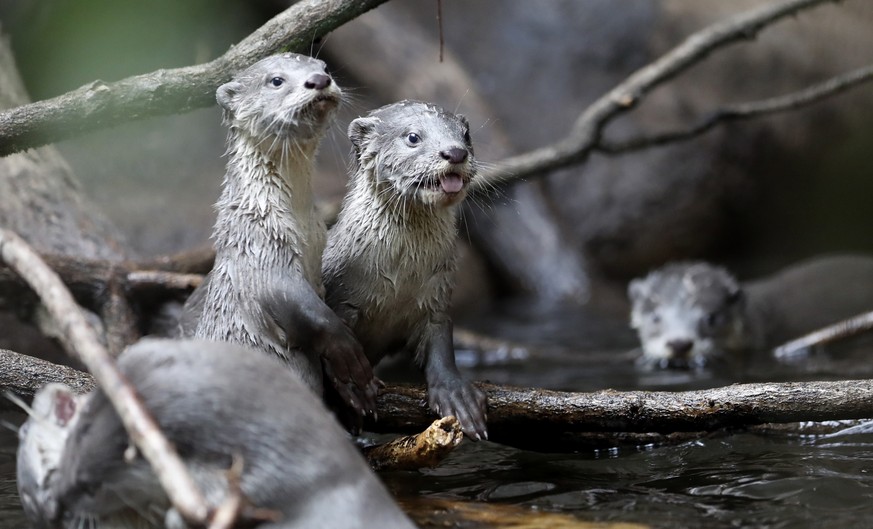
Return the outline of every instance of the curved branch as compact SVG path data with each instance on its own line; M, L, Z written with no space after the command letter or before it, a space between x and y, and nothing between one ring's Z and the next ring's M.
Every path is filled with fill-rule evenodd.
M758 117L801 108L812 104L866 82L873 80L873 64L827 80L802 90L781 96L750 102L736 104L723 107L713 112L699 123L686 129L666 132L648 136L642 136L617 142L602 140L596 144L595 149L608 154L616 154L686 140L700 135L724 122Z
M208 63L169 70L160 70L110 83L95 81L78 89L54 98L25 105L0 113L0 156L68 138L81 133L142 118L184 112L214 104L214 94L217 87L231 77L233 73L267 55L281 51L307 51L314 41L337 27L387 0L302 0L272 19L221 56Z
M801 11L826 3L833 3L839 0L785 0L778 3L766 5L740 14L707 27L693 34L672 50L654 62L638 70L621 83L588 107L579 117L567 137L551 145L508 158L480 172L477 183L485 187L544 173L584 162L600 141L603 129L615 118L635 107L647 93L705 59L711 52L732 43L753 38L765 27Z
M62 330L69 350L84 363L112 403L131 438L151 465L172 502L186 520L201 524L207 520L210 513L209 507L174 448L162 434L155 420L144 406L136 391L117 368L112 358L100 343L95 331L88 323L81 309L76 303L56 273L49 268L29 245L17 235L7 230L0 229L0 257L24 279L36 291L43 303Z

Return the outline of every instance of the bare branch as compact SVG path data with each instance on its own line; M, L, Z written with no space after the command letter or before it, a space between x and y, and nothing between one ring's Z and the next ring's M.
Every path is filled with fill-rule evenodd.
M477 384L488 396L489 439L511 445L549 445L548 437L565 433L619 432L660 433L713 431L723 428L740 427L769 423L873 418L873 380L742 384L706 390L681 392L617 391L609 390L587 393L575 393L482 384ZM420 386L389 386L378 400L378 421L365 424L367 430L379 432L419 432L435 419L426 404L425 391Z
M873 80L873 64L832 78L797 92L753 102L748 102L726 106L711 113L706 119L687 129L661 133L650 136L642 136L616 142L611 142L604 139L597 142L593 149L610 154L616 154L686 140L698 136L724 122L758 117L797 109L810 105L864 83Z
M31 397L44 385L54 382L65 384L76 394L83 394L95 388L94 379L88 374L69 367L63 366L11 351L0 349L0 387L19 396ZM0 398L0 409L7 409L8 403Z
M781 359L786 359L798 355L801 351L817 345L821 345L869 331L873 328L873 312L869 312L841 321L786 343L774 349L774 357Z
M386 1L382 0L302 0L275 17L223 55L205 64L168 70L160 70L110 83L95 81L69 93L50 99L22 106L0 113L0 156L58 141L85 132L147 117L179 113L212 105L216 88L231 77L233 73L265 56L281 51L308 51L313 42L335 28Z
M162 434L155 420L144 406L136 391L117 368L112 358L99 341L95 331L88 323L79 307L56 273L49 268L29 245L17 235L7 230L0 229L0 257L29 283L38 295L63 332L69 350L86 365L115 408L132 440L150 463L173 504L186 520L201 524L207 520L210 513L208 505L173 447Z
M511 180L517 180L584 162L600 141L603 130L610 121L635 107L647 93L675 77L706 58L709 54L729 44L753 38L764 28L784 18L824 3L833 3L839 0L785 0L780 2L759 7L714 24L693 34L672 50L654 62L638 70L621 83L588 107L580 116L567 136L554 144L511 157L480 172L478 184L487 187Z

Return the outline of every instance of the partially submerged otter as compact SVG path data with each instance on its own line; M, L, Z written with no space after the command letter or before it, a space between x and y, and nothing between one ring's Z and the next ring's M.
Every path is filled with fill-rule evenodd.
M857 256L835 256L804 261L763 279L741 284L726 269L702 262L669 264L629 283L628 292L632 305L631 324L638 332L644 352L640 362L646 366L669 367L699 367L712 360L726 360L738 364L744 363L747 353L767 349L819 328L873 309L873 258Z
M126 350L119 359L120 369L137 390L211 504L218 505L227 493L228 471L235 457L242 459L241 491L252 506L272 511L279 516L275 522L265 522L258 527L277 529L332 527L410 529L414 527L398 507L346 435L316 396L291 371L281 368L277 360L235 344L194 340L150 340L143 340ZM165 521L179 521L148 463L140 456L126 455L131 442L107 397L99 390L85 397L74 397L68 388L55 383L40 390L34 399L32 415L19 431L18 470L19 493L28 519L38 528L165 528Z
M425 102L403 101L380 108L350 123L349 134L354 150L349 189L335 227L331 229L322 264L327 303L354 330L373 366L387 355L400 352L412 354L425 371L430 408L443 416L455 415L467 436L486 438L485 394L462 378L455 363L452 341L452 321L448 314L456 264L457 208L477 170L467 120Z
M334 116L343 94L319 60L289 53L260 60L217 89L216 99L224 111L224 121L228 126L228 162L213 235L216 251L215 265L203 285L194 292L186 304L182 322L182 335L241 343L279 357L289 364L317 394L322 392L322 366L343 399L360 414L375 410L376 381L362 350L345 324L324 304L321 274L321 258L327 231L315 207L311 181L317 148Z

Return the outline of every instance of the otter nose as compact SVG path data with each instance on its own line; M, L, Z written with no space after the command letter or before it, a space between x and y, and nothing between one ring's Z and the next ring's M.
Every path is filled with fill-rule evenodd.
M325 88L331 84L331 77L323 73L314 73L304 82L304 87L308 89L312 89L321 90Z
M453 147L446 150L440 151L440 156L444 159L452 163L461 163L465 161L468 156L468 152L465 148Z
M686 339L675 339L667 342L667 346L671 351L674 355L682 357L686 356L691 350L693 346L693 341Z

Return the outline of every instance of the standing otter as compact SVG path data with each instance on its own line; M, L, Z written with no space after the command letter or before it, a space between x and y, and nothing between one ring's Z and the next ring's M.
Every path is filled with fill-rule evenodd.
M213 506L226 499L228 472L234 457L241 458L240 491L252 506L278 513L278 519L258 526L273 529L340 527L345 528L383 527L393 529L410 529L414 527L316 396L297 377L274 359L236 344L195 340L145 339L130 347L119 357L120 370L137 389L168 439L174 444L195 481ZM105 394L98 390L84 398L72 396L69 389L55 383L39 391L34 401L32 416L19 430L18 487L26 515L37 528L123 527L158 528L178 519L148 463L141 457L127 455L130 439Z
M430 408L442 416L455 415L466 435L480 439L486 437L485 394L462 378L455 363L452 341L452 322L448 313L456 264L455 251L457 205L463 200L476 169L467 120L425 102L405 101L383 107L351 122L348 133L354 149L349 189L335 225L331 230L322 262L327 304L354 330L373 366L389 353L410 352L425 370Z
M291 53L265 58L235 76L233 80L218 88L216 98L224 112L224 123L229 126L227 170L217 208L217 219L213 235L216 251L215 265L204 282L187 300L181 324L182 335L241 343L283 358L317 394L322 392L322 365L332 384L359 415L375 410L376 380L359 344L344 323L324 304L320 262L326 238L326 227L315 209L311 181L317 148L339 105L343 93L326 72L323 61Z
M741 284L725 269L701 262L669 264L629 283L628 292L632 304L631 325L638 331L643 353L640 364L651 367L699 367L712 360L744 361L746 353L770 348L819 328L873 309L873 258L857 256L834 256L801 262L763 279Z

